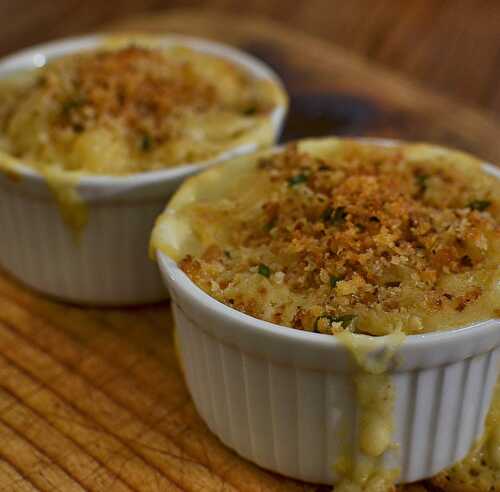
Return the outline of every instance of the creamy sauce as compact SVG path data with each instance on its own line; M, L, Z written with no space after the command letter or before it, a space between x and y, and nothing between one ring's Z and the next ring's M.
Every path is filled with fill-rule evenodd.
M55 199L59 209L62 219L68 227L74 238L78 240L84 228L88 221L88 209L82 197L78 192L77 187L81 177L81 173L68 173L55 166L40 166L38 172L43 176L48 187ZM19 160L12 157L0 150L0 172L6 176L14 182L19 182L22 177Z
M45 177L47 185L54 196L63 220L67 225L75 240L79 240L84 228L88 221L88 211L87 206L77 189L79 177L75 175L70 178L67 173L52 167L48 167L41 170L41 174Z
M402 333L395 333L382 338L377 338L354 334L349 332L344 332L337 335L338 339L347 347L354 357L361 371L354 376L356 395L359 412L358 422L359 434L357 445L358 456L355 462L345 458L341 459L335 466L336 472L341 476L341 480L334 490L338 492L375 492L388 490L393 484L399 474L398 470L388 470L383 468L382 459L385 452L395 447L392 438L394 428L393 415L395 399L395 388L390 376L386 374L394 362L397 350L403 342L406 336Z

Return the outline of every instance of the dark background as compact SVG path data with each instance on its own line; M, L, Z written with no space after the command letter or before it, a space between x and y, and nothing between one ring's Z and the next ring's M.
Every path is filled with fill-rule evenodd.
M197 0L185 1L133 0L0 0L0 54L4 54L32 44L58 37L99 29L122 17L181 8L217 10L245 16L250 13L271 19L321 37L419 81L428 87L466 103L494 113L496 118L500 113L500 0L306 0L297 2L286 0Z

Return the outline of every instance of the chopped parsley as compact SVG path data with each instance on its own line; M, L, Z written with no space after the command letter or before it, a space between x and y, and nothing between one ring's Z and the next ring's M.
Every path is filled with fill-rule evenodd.
M67 116L70 112L84 105L85 102L83 98L76 97L65 100L62 104L62 110L63 114Z
M304 183L308 181L308 175L302 173L291 177L288 181L288 185L291 187Z
M257 106L255 105L254 105L247 107L243 112L243 114L249 116L254 115L257 111Z
M338 276L332 275L330 277L330 286L333 288L335 288L338 282L342 280L343 280L343 278Z
M264 230L267 232L271 231L276 225L277 223L277 217L275 216L276 217L272 217L270 221L264 225Z
M333 213L333 209L331 207L327 207L322 213L321 216L321 220L324 222L329 222L331 218Z
M348 214L347 213L345 209L345 207L337 207L334 212L330 222L335 225L339 225L345 222L345 220Z
M258 273L263 276L267 278L269 278L271 273L271 271L269 267L263 264L260 264L258 268Z
M332 225L339 225L345 222L346 217L348 215L344 207L338 207L334 209L328 206L322 213L320 217L323 222L328 223Z
M480 211L480 212L484 211L490 207L491 205L491 201L487 200L473 200L475 201L471 201L468 205L468 209L469 208L472 210Z
M427 187L427 181L429 178L429 176L428 175L420 174L415 177L418 187L423 191L425 191Z
M153 140L151 136L147 134L146 134L144 135L143 135L140 143L140 147L143 152L145 152L150 151L153 145Z
M400 287L401 283L400 281L390 281L385 283L385 286L391 288L396 288Z

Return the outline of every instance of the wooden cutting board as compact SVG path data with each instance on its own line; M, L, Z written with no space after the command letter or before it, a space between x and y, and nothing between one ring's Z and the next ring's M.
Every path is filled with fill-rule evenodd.
M195 491L308 491L329 489L291 481L264 471L241 459L225 447L210 433L197 415L186 389L176 359L172 343L172 319L168 304L139 308L114 310L80 308L53 302L27 290L6 275L0 274L0 491L104 491L108 492L184 490ZM179 11L153 17L125 21L112 29L170 31L210 37L234 44L266 60L280 73L291 93L291 113L284 138L329 134L352 134L419 139L447 144L472 151L485 158L500 162L499 125L485 115L424 91L333 46L260 20Z

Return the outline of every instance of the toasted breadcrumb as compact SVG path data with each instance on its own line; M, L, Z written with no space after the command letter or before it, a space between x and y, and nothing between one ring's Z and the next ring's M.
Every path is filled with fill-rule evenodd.
M180 265L193 281L219 300L250 315L297 329L334 334L342 330L381 335L400 330L415 333L460 326L479 319L495 317L500 306L498 297L500 245L499 196L497 181L477 170L477 179L464 175L450 163L446 166L438 159L407 160L402 149L378 147L347 142L335 155L318 157L290 145L283 152L261 159L252 175L246 178L233 193L216 202L194 204L189 212L200 230L212 223L217 231L204 253L198 257L186 256ZM269 275L262 275L262 264Z

